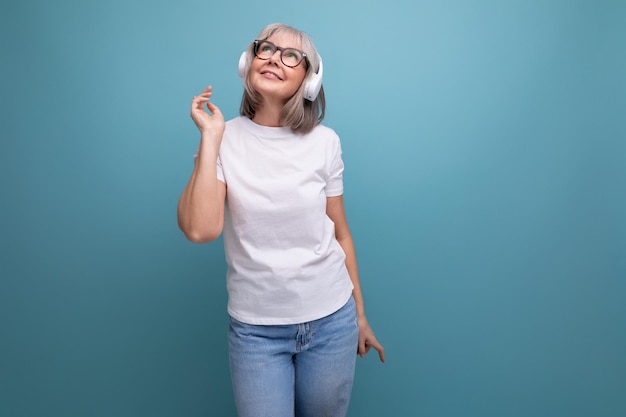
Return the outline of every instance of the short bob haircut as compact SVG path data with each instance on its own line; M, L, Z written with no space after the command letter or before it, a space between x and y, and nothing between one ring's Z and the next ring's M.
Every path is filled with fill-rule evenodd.
M304 99L304 85L318 67L320 63L320 57L314 44L309 35L290 26L278 23L274 23L267 26L262 30L256 39L262 40L268 38L277 33L288 33L301 40L302 51L306 53L309 62L304 79L301 86L285 105L281 111L280 120L281 126L290 127L295 133L304 134L308 133L323 120L325 113L325 99L323 85L316 99L312 102ZM253 41L248 49L247 60L244 73L244 90L240 108L240 114L252 119L262 102L261 95L251 87L249 80L249 74L252 62L255 58Z

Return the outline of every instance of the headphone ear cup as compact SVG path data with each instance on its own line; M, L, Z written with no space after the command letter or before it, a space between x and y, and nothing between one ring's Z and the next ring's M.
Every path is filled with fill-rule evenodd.
M322 86L323 72L323 63L321 57L319 57L319 67L317 72L312 74L310 78L306 83L304 89L304 93L305 99L312 102L316 99ZM245 72L248 56L248 52L244 51L241 55L239 59L238 67L238 71L239 77L244 78Z
M244 51L241 55L239 60L238 67L238 71L239 77L243 78L245 74L245 70L247 61L248 52Z
M321 57L319 57L319 67L317 73L313 73L310 79L306 83L304 91L304 95L306 100L313 102L317 97L322 86L323 72L323 63Z

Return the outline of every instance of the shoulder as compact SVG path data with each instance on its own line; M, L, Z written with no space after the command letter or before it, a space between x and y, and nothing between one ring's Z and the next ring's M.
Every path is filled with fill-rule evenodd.
M329 141L335 143L339 143L340 139L338 135L335 130L325 125L320 124L314 127L312 131L307 134L316 139Z
M227 128L234 128L243 126L244 120L243 116L239 116L226 121L226 123L225 124Z
M246 118L240 116L229 120L225 122L225 127L223 139L227 141L231 140L237 137L245 136L249 129L247 127L246 122Z
M341 140L335 130L329 127L319 124L308 135L308 140L315 149L317 149L325 155L326 160L330 161L339 158L341 158L342 150Z

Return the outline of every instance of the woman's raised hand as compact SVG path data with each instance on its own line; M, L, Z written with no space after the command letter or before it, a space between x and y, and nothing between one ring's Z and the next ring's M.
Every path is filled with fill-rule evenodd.
M199 96L194 96L191 107L191 117L202 134L209 134L221 138L225 126L224 117L218 107L213 104L210 100L212 93L212 86L208 86ZM208 112L204 109L205 105Z

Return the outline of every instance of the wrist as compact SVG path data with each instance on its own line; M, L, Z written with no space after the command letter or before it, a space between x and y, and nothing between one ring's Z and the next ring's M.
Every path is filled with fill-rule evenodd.
M201 139L205 140L206 139L210 139L214 140L217 139L221 139L223 132L224 131L216 128L207 128L200 130L201 138Z

